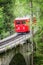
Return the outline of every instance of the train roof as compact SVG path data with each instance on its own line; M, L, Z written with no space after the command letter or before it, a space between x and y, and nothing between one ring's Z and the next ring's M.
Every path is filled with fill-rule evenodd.
M30 15L29 17L25 17L15 18L15 20L23 20L30 19Z

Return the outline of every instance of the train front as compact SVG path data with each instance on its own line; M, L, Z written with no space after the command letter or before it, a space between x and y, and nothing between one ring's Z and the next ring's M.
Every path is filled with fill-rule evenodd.
M15 31L19 33L23 33L31 31L30 30L29 22L30 22L28 18L18 18L14 20Z

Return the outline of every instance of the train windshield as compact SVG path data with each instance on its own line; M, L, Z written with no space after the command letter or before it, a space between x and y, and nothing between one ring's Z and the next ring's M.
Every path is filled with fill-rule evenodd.
M20 24L20 21L16 21L16 24Z
M22 24L26 24L26 22L24 21L22 21Z

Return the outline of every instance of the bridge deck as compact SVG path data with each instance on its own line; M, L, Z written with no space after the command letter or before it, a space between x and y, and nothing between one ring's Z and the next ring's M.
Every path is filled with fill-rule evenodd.
M17 33L7 38L0 41L0 52L2 52L6 50L10 49L17 46L19 44L23 44L26 40L26 39L30 38L32 34L29 33L24 35L18 35ZM35 34L37 30L35 30L34 32Z

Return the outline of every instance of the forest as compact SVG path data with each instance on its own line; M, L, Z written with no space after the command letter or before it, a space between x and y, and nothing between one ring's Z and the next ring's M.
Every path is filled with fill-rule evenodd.
M30 11L31 9L33 13L34 14L35 14L37 21L37 25L39 29L36 34L34 38L34 39L36 46L36 51L34 55L34 64L37 65L43 65L43 0L0 0L0 40L5 38L15 33L14 28L14 24L13 23L15 18L18 17L22 17L28 15L26 16L30 15L31 12ZM32 9L30 7L30 3L32 3Z

